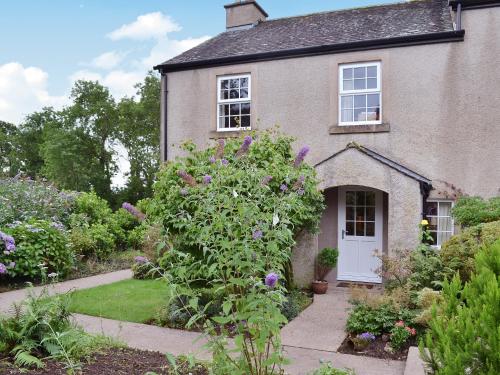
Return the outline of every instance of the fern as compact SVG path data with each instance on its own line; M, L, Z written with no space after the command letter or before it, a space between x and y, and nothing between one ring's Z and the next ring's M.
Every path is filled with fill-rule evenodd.
M14 361L15 359L15 364L19 366L20 367L32 367L43 368L44 366L43 362L39 359L30 353L30 352L22 350L20 350L15 354Z

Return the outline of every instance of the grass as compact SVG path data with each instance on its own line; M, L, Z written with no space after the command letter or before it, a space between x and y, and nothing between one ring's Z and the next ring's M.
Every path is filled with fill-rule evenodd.
M112 319L138 323L143 323L154 318L159 309L166 303L166 291L167 287L164 281L158 280L139 280L131 279L97 287L73 292L71 296L70 311L74 313L78 313Z

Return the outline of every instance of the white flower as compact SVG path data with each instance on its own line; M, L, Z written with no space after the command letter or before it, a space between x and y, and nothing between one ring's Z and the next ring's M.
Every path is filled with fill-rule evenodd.
M58 274L54 272L47 275L49 278L54 278L58 276Z
M234 190L233 191L233 195L236 199L238 197L238 193Z
M279 217L277 213L276 212L273 216L273 226L276 226L279 222L280 221Z

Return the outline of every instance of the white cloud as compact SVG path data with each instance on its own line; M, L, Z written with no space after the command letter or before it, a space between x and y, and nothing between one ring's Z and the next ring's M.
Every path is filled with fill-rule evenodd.
M127 54L127 53L120 52L114 51L109 51L111 52L106 52L98 56L92 60L91 65L97 68L108 70L114 68L123 61Z
M16 123L21 122L24 116L45 106L53 106L58 108L69 102L66 96L51 96L47 90L48 74L38 67L25 67L21 64L17 62L12 62L0 66L0 120Z
M171 17L160 12L154 12L138 16L134 22L123 25L119 28L106 35L113 40L127 39L144 40L154 38L160 38L164 36L168 33L181 30L180 25L175 22Z
M120 99L126 96L130 96L135 95L136 91L134 85L144 80L145 72L137 71L131 71L115 70L103 75L99 73L87 70L80 70L70 76L70 80L72 84L78 80L86 80L99 81L100 83L108 88L115 99Z
M142 65L148 69L152 69L152 67L161 63L168 59L169 59L202 43L211 38L208 36L204 36L199 38L189 38L181 40L171 40L166 37L159 39L156 45L151 50L149 55L141 60Z

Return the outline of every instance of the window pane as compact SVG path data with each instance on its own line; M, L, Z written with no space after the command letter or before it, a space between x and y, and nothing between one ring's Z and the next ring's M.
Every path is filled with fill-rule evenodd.
M354 82L354 89L357 90L361 90L366 89L366 80L364 79L355 79Z
M360 191L356 192L356 205L360 206L360 205L364 206L366 202L365 199L365 192L363 191Z
M380 111L379 108L368 108L367 111L367 120L370 121L375 121L379 120L379 115Z
M354 108L365 108L366 106L366 95L355 95L354 98Z
M366 225L366 236L375 236L375 223L373 222L367 222Z
M380 95L380 94L376 93L378 94L368 94L367 97L367 106L370 107L377 107L381 104L379 103Z
M451 217L448 217L444 218L439 218L438 221L438 230L441 231L447 231L451 232L452 230L452 221Z
M244 127L250 127L250 116L242 116L241 119L241 126Z
M342 113L342 122L352 122L353 120L353 110L351 109L347 109L349 110L343 110Z
M354 78L363 78L363 80L366 76L366 68L364 67L356 67L358 68L354 68Z
M240 84L242 88L245 87L243 88L248 88L248 78L241 78L240 80Z
M231 116L230 119L230 126L231 128L235 128L240 127L240 123L241 123L239 116Z
M249 115L250 113L250 103L241 103L241 114L244 115Z
M359 221L365 221L365 209L366 208L357 206L356 209L356 220Z
M221 89L228 89L229 87L229 81L227 80L221 80Z
M343 90L352 90L353 88L353 81L351 80L344 80L343 83Z
M354 112L354 121L366 121L366 109L362 108L363 109L355 109Z
M231 104L230 107L230 114L233 115L239 115L240 113L240 104Z
M341 99L341 108L344 109L348 109L353 108L353 96L342 96Z
M346 222L346 235L350 235L351 236L355 235L355 229L354 222L350 221L351 222Z
M367 77L376 78L377 78L377 66L368 66L367 69Z
M248 89L241 89L240 92L240 98L248 98Z
M354 220L355 207L346 207L346 220Z
M347 192L346 193L346 204L349 205L355 205L355 192L349 191Z
M438 222L437 217L430 217L428 218L429 224L428 229L433 231L437 231L438 229L438 225L437 227Z
M366 220L369 221L375 221L375 207L367 207L366 210Z
M228 99L229 95L229 94L228 90L221 90L220 95L220 99L223 100L224 100Z
M357 221L356 224L356 236L364 236L365 234L365 223L362 221Z
M351 79L353 74L353 69L351 68L344 68L343 71L343 78L346 79Z
M450 216L451 214L451 202L439 202L439 211L438 215L441 216Z
M237 78L238 79L231 79L230 82L230 88L239 88L239 81L241 81Z
M371 78L367 79L367 88L370 89L376 89L377 87L377 79L375 78Z
M430 234L432 238L431 246L432 245L437 245L437 233L435 232L430 232Z
M425 213L427 215L437 215L437 202L426 202Z
M225 104L227 105L221 105L219 106L220 110L220 111L219 115L221 116L225 116L229 115L229 105Z
M225 117L219 117L219 128L224 128L225 126Z
M369 206L375 206L375 192L371 191L367 191L369 192L366 192L366 205Z
M239 94L238 90L230 90L230 96L229 94L230 99L237 99L239 98Z

